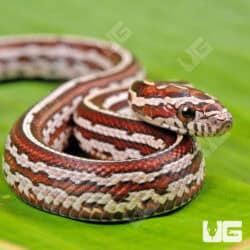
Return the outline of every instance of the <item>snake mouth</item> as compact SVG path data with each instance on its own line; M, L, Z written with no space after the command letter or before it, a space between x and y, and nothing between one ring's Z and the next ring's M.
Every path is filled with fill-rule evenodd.
M223 113L219 115L218 120L217 120L220 125L217 130L216 133L217 131L216 135L222 135L232 128L233 120L232 115L228 112L223 112Z
M222 135L224 134L232 128L232 117L231 119L224 121L217 131L216 135Z
M203 133L204 131L201 132L202 136L220 136L224 134L232 128L233 120L232 115L226 110L224 110L224 111L211 117L208 119L208 123L203 125L199 127L203 129L202 130L204 130L204 126L205 127L206 134Z

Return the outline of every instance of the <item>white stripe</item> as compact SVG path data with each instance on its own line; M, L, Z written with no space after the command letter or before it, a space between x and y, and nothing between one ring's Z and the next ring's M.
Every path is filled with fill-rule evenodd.
M61 111L59 111L47 122L46 126L43 130L44 141L47 145L50 139L50 135L54 133L56 129L60 127L64 122L68 121L68 120L80 102L80 101L84 99L83 97L79 96L80 97L75 97L71 105L64 106ZM125 79L120 83L118 82L109 84L109 85L106 89L105 87L105 92L115 88L116 90L119 85L119 89L120 88L125 86L132 81L131 77L130 77L126 79ZM101 87L100 89L96 88L95 90L92 89L90 95L89 93L88 98L91 94L91 99L93 95L97 95L104 92L102 91L104 91ZM125 94L124 92L122 92L123 94L122 98L124 98ZM140 77L140 74L137 76ZM126 92L126 97L127 97L127 93ZM133 116L131 113L131 117ZM137 77L133 78L136 79ZM87 97L84 98L87 99ZM129 113L126 114L129 115Z
M152 98L138 97L136 93L130 89L131 99L131 103L135 104L136 106L141 107L147 105L155 106L164 105L172 105L176 107L177 108L184 104L188 102L190 102L195 105L199 104L200 103L214 104L215 102L216 101L212 99L202 100L194 96L186 97L171 97L167 96L163 98Z
M102 108L108 109L115 104L123 101L126 101L128 97L128 93L127 90L125 91L115 95L109 96L111 97L106 98L102 105L104 107Z
M130 107L128 106L122 108L118 110L117 109L117 113L123 115L121 116L126 116L130 118L135 119L136 117L134 113Z
M43 137L44 143L48 144L50 139L50 136L55 132L57 128L61 127L63 124L64 123L68 121L72 114L75 110L77 106L80 102L82 99L81 97L77 97L75 98L74 98L71 104L63 107L60 111L54 114L51 119L47 122L46 127L43 129L42 134L43 132Z
M101 108L93 103L92 100L94 98L98 95L100 95L112 92L118 90L125 89L123 90L128 91L128 89L133 82L137 80L140 80L144 78L144 72L142 71L137 74L137 77L129 77L121 81L120 83L118 82L111 83L110 85L104 88L98 88L100 89L95 88L91 89L90 93L84 98L83 97L83 101L84 105L85 105L91 109L107 114L114 116L132 119L134 120L138 120L134 115L130 116L129 114L127 115L123 115L119 113L109 110L102 108Z
M87 51L83 51L79 49L72 48L66 45L49 46L27 45L26 46L14 48L2 49L1 48L0 59L9 60L17 59L17 58L22 56L26 56L30 58L34 58L41 56L54 57L58 58L63 57L69 57L79 61L89 61L94 63L104 68L105 69L111 68L113 65L112 61L107 58L103 56L95 50L93 49Z
M94 150L96 150L103 153L105 152L111 154L112 159L122 161L129 159L137 159L142 158L142 156L139 150L134 149L130 148L126 148L125 150L119 150L112 144L105 142L100 141L93 139L88 139L84 138L80 132L76 130L74 130L74 134L80 143L80 147L87 152L90 153Z
M36 77L52 79L69 79L74 78L79 76L98 72L99 70L93 69L89 67L89 65L80 62L73 65L69 65L66 59L59 59L54 62L49 62L48 60L41 58L37 58L31 62L23 62L21 63L15 60L7 61L4 66L0 72L2 79L17 77L19 76L21 71L23 77L30 77L28 78Z
M166 190L166 194L160 195L152 189L133 192L129 192L128 196L124 202L116 202L112 199L112 195L108 193L103 193L99 192L93 193L89 192L85 192L81 195L79 197L71 195L62 190L58 188L54 188L40 183L40 184L35 185L26 177L18 173L12 174L9 165L6 163L4 163L3 167L6 174L6 178L9 185L14 186L22 193L22 192L29 197L31 193L35 194L38 200L43 201L51 206L56 206L60 205L66 208L72 207L79 212L84 207L84 203L91 203L96 202L97 204L104 205L104 211L111 213L121 212L125 212L127 210L132 210L138 207L142 207L143 200L151 199L157 203L164 204L167 200L171 201L177 197L182 197L184 193L189 193L190 191L188 185L189 184L194 181L199 185L203 179L204 175L204 167L202 163L199 170L194 174L188 174L183 178L169 184Z
M68 128L65 130L56 138L51 146L52 148L56 150L61 151L68 145L68 140L71 134L72 130L72 128Z
M32 172L37 173L41 171L45 172L49 177L57 180L61 180L68 179L74 183L79 184L85 181L89 181L90 180L98 185L103 186L103 185L108 186L115 185L121 182L132 181L130 182L140 183L140 184L153 181L154 179L163 174L173 173L177 173L186 168L191 164L193 159L198 152L198 150L192 154L187 154L182 157L176 161L163 165L161 169L154 172L148 173L141 171L135 171L128 173L115 173L110 176L105 178L99 176L94 173L90 173L86 171L69 170L61 168L54 166L47 165L40 161L36 162L30 161L28 155L23 153L19 154L17 149L13 144L11 147L11 141L9 136L6 143L6 148L9 152L15 159L18 165L31 170Z
M100 76L109 74L109 73L118 71L124 66L128 63L127 60L131 59L129 53L129 58L126 59L126 55L123 62L124 63L119 64L119 68L118 66L110 70L92 75L82 77L74 79L64 84L59 87L47 97L44 99L39 103L32 108L26 115L23 122L23 130L26 136L34 143L42 148L55 154L63 156L69 158L76 159L80 161L82 160L82 158L75 156L56 151L49 147L43 144L38 140L34 136L31 130L31 125L34 118L34 115L56 99L65 92L69 91L72 88L79 83L82 82L94 79ZM134 76L134 80L142 78L144 74L144 72L140 71ZM80 96L74 98L80 100L83 98ZM94 161L91 159L84 159L84 161ZM117 82L117 86L122 83L121 82ZM123 79L122 82L125 82L127 79ZM129 80L131 80L130 76ZM113 83L109 84L112 85Z
M174 122L174 118L165 118L159 117L152 119L151 117L147 116L143 116L139 114L136 115L139 117L141 118L139 119L146 121L148 123L152 124L156 126L160 126L160 127L168 129L172 131L174 131L181 134L186 134L187 132L188 131L184 128L179 127L175 126Z
M82 117L80 117L74 114L74 122L79 126L90 131L95 133L113 137L121 139L128 141L136 142L141 144L145 144L150 146L156 149L164 149L166 145L164 141L163 140L158 138L158 139L153 136L147 134L139 133L127 134L129 133L125 130L114 128L99 124L92 124L92 122Z

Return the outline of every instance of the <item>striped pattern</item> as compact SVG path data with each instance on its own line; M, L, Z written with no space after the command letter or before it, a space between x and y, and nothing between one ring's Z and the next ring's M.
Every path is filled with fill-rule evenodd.
M232 116L222 104L212 96L192 87L189 83L183 82L158 82L138 81L133 84L129 90L129 100L134 111L140 119L157 126L163 127L182 134L188 133L192 135L203 136L212 136L224 134L226 132L232 127ZM183 116L183 110L193 110L194 115L192 118Z
M185 124L181 121L173 117L177 109L188 101L197 106L197 110L206 109L208 116L219 115L223 120L223 112L218 112L219 102L200 91L195 90L186 84L179 85L147 82L142 85L140 81L131 86L129 93L129 101L139 117L157 125L167 123L173 131L162 129L143 122L134 115L129 107L127 91L131 83L144 79L144 72L129 52L114 44L68 37L30 37L8 38L0 40L0 79L5 80L18 78L73 79L63 84L23 115L14 125L6 142L3 167L7 182L20 197L28 203L40 209L56 214L77 219L101 222L134 220L162 214L182 206L191 200L199 191L202 185L204 176L204 159L195 138L189 135L183 135L179 132L185 132L198 125ZM66 148L73 151L79 147L89 155L85 158L65 152ZM185 93L190 89L189 96ZM167 109L167 113L162 112Z

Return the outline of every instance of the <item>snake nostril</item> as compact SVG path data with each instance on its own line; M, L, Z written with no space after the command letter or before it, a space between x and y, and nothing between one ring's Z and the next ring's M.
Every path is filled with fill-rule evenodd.
M226 129L230 129L232 126L232 120L230 120L226 122L225 127Z

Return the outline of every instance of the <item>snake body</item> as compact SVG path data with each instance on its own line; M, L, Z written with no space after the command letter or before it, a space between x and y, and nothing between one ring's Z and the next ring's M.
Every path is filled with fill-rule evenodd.
M52 36L30 36L25 37L3 38L0 41L0 80L27 79L69 79L41 101L26 112L14 125L7 139L4 155L3 169L7 182L22 199L33 206L51 213L76 219L101 222L124 221L146 218L171 211L189 202L200 190L204 177L204 158L194 135L213 135L225 132L231 125L232 118L226 109L214 98L182 82L155 82L143 81L144 72L131 53L115 44L86 39ZM90 156L86 158L67 153L64 149L77 147L75 141L71 142L72 136L76 139L80 148Z

